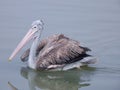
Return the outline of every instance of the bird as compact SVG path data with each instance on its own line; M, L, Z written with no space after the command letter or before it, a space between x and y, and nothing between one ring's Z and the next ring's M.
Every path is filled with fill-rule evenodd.
M81 46L80 42L76 40L74 40L68 37L63 34L58 34L52 35L42 40L40 40L41 34L43 30L44 23L43 20L37 20L32 23L31 27L27 33L18 45L9 58L9 61L11 61L16 55L28 42L32 40L33 43L32 44L30 48L29 48L22 54L21 59L23 61L27 61L28 63L28 67L35 70L67 70L75 68L80 68L82 66L90 64L94 64L96 62L96 58L95 58L91 55L87 54L88 51L92 51L87 47L85 47Z

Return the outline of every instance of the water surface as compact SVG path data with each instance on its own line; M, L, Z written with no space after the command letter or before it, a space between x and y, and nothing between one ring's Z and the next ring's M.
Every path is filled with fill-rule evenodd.
M47 90L45 89L52 90L120 90L120 52L119 53L120 47L120 0L62 0L58 1L54 0L27 0L23 1L11 0L13 1L7 0L1 0L0 3L0 60L0 90L11 90L11 87L8 82L20 90ZM42 35L42 38L55 34L62 33L76 40L80 41L82 45L87 46L93 50L89 53L95 56L99 59L98 63L94 65L90 65L89 67L85 67L80 70L72 70L65 72L36 72L27 68L26 69L26 64L22 63L19 58L21 54L25 49L29 47L29 45L20 52L17 56L12 62L8 62L8 58L18 43L22 38L28 30L32 21L37 19L43 19L45 23L44 31Z

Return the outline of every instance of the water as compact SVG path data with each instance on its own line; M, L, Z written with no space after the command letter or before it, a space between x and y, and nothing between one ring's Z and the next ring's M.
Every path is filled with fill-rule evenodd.
M12 90L11 84L19 90L76 90L120 90L120 62L119 58L120 54L119 49L120 51L120 0L58 0L60 1L52 0L24 0L26 1L18 0L1 0L0 3L0 60L0 90ZM19 58L21 54L29 45L20 52L17 56L12 62L8 62L8 58L18 43L28 30L32 21L37 19L43 19L45 23L44 31L41 38L45 38L47 36L58 33L63 33L68 36L81 42L81 45L85 45L93 50L90 53L98 58L100 60L97 64L82 68L81 70L72 70L65 72L36 72L27 68L26 69L26 64L22 63Z

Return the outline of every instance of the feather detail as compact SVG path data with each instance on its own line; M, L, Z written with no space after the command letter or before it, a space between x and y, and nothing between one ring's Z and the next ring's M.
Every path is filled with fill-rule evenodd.
M46 39L47 41L46 45L43 48L39 53L37 59L38 57L37 62L37 68L39 69L43 68L41 69L45 69L50 65L58 65L67 64L78 61L78 60L82 59L82 58L87 56L86 51L88 51L90 50L85 47L81 47L79 42L78 42L74 40L70 39L62 34L59 35L55 35L50 37Z

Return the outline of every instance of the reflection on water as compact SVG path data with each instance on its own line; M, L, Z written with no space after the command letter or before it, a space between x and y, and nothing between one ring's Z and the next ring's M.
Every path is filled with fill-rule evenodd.
M8 84L11 89L12 90L18 90L12 83L8 81Z
M99 75L105 78L105 80L104 79L102 83L100 79L99 80L100 84L102 85L106 85L109 83L103 83L106 82L104 81L109 79L107 78L111 78L112 82L111 83L111 84L115 83L114 80L112 80L113 76L116 75L120 74L119 69L120 71L120 69L114 68L110 68L102 67L104 68L87 67L82 67L82 69L80 70L77 69L65 71L37 71L30 69L26 67L22 67L20 71L20 75L27 80L28 80L28 84L29 88L26 90L79 90L79 89L81 90L82 87L86 87L91 86L91 82L93 81L93 78L97 78L94 76L98 75L99 77ZM14 83L8 81L9 88L11 88L8 90L22 90L21 87L18 86ZM117 78L120 79L120 76L115 77ZM25 84L24 87L26 87Z
M59 72L52 72L48 71L40 72L32 70L28 68L23 67L22 69L21 67L21 75L28 80L30 90L36 90L36 88L52 90L77 90L82 87L85 87L90 85L89 81L91 80L91 76L95 75L94 74L95 68L89 68L87 67L83 70L72 70L64 72L65 71Z

